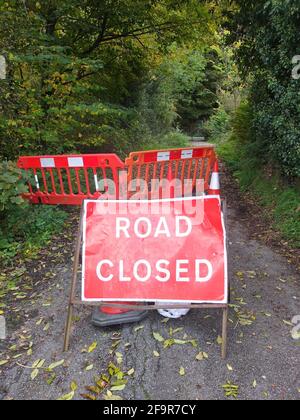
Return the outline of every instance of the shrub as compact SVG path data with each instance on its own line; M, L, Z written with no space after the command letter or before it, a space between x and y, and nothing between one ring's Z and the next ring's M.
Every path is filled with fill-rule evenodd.
M249 140L253 145L252 152L258 155L264 154L265 158L274 166L278 167L285 176L294 177L300 177L300 115L299 100L300 78L292 78L292 58L298 53L300 37L299 32L300 17L299 12L299 0L280 1L276 0L268 1L263 0L255 1L236 0L236 8L228 22L230 42L236 46L235 50L240 69L244 76L244 80L249 80L249 99L252 107L253 119L252 125L254 136Z
M61 229L66 218L66 213L56 207L34 206L30 205L22 199L21 194L27 192L27 187L25 184L27 176L24 172L17 168L15 164L11 162L4 161L0 163L0 258L0 262L6 263L19 252L27 253L29 249L33 253L50 239L51 235Z
M3 212L10 211L13 206L24 204L24 200L21 198L21 194L27 192L27 188L25 184L26 178L26 174L22 173L22 171L16 167L15 163L4 161L0 163L0 213L3 218Z
M7 213L5 218L0 222L0 261L5 264L9 262L9 259L20 253L29 256L34 256L40 247L47 244L53 234L61 230L67 217L67 213L57 207L25 205L11 208L11 211Z
M214 114L204 125L203 128L204 132L211 142L216 142L220 140L228 131L230 126L230 117L228 113L221 106Z
M175 148L188 147L189 145L189 137L181 132L182 131L175 131L175 130L170 132L164 136L153 138L153 137L148 140L149 141L140 145L140 150L155 150L171 148Z

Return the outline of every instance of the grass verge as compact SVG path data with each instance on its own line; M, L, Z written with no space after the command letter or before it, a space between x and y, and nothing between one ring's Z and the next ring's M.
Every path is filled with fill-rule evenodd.
M241 190L245 192L249 192L256 198L259 203L266 211L272 222L273 228L279 231L284 239L288 241L291 247L300 248L300 189L295 185L290 185L278 174L268 168L261 168L257 161L249 152L248 147L240 143L233 133L217 142L217 150L220 157L227 165L239 182Z

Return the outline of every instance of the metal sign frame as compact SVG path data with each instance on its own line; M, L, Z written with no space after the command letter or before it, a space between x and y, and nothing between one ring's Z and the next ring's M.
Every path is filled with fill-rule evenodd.
M75 306L82 306L113 307L123 309L132 309L132 305L118 304L109 302L105 303L93 302L85 302L76 296L78 281L78 271L80 260L80 253L83 237L83 226L84 206L82 205L81 209L78 233L77 234L73 270L69 300L67 318L64 339L64 351L67 352L69 350L73 315ZM228 329L228 320L229 302L224 304L180 304L172 305L164 304L142 305L137 305L134 307L135 311L150 311L162 309L216 309L222 311L222 340L221 353L222 359L226 359L227 355ZM223 214L226 228L227 222L226 202L222 201ZM230 287L230 282L228 278L228 287Z

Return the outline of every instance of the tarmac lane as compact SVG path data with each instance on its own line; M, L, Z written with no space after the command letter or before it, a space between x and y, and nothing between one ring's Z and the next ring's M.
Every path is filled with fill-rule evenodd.
M150 312L148 317L140 323L104 329L99 329L91 325L91 307L81 307L76 309L69 353L62 353L63 339L70 282L72 261L55 267L55 282L48 279L44 289L35 291L37 296L34 301L22 302L25 320L21 325L9 323L6 341L0 340L0 360L10 357L9 362L0 367L0 399L56 399L69 393L72 382L76 383L73 399L82 399L88 388L95 385L95 377L107 373L111 362L125 373L126 383L124 390L112 392L123 399L168 400L221 400L226 398L223 386L235 385L238 399L276 399L299 400L300 380L299 368L300 356L300 343L293 322L300 316L299 293L299 276L294 267L288 260L258 240L250 238L248 229L240 219L237 209L233 206L228 208L229 265L231 284L231 305L229 317L228 358L222 362L220 355L221 312L217 310L193 310L181 319L167 321L156 312ZM36 378L31 380L32 366L36 360L44 361L45 368L55 362L64 360L63 364L50 372L40 369ZM18 350L22 340L32 344L32 351ZM111 385L96 398L103 399ZM94 342L96 347L90 353L89 348ZM17 345L15 352L8 350Z

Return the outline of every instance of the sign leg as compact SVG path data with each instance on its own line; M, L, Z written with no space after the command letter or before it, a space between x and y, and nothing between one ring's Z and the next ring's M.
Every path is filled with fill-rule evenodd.
M223 313L222 332L222 359L226 359L227 355L227 339L228 321L228 307L227 307L223 309Z
M73 268L73 272L71 288L69 303L67 319L65 331L64 346L64 352L67 352L69 348L70 337L72 325L73 314L74 306L74 302L76 295L76 290L78 273L78 269L80 257L80 251L82 239L82 232L83 210L82 206L80 217L79 228L76 243L76 248L74 261Z
M66 327L65 331L64 346L64 352L67 352L69 349L70 338L72 323L73 315L73 311L74 307L72 303L69 304L68 313Z

